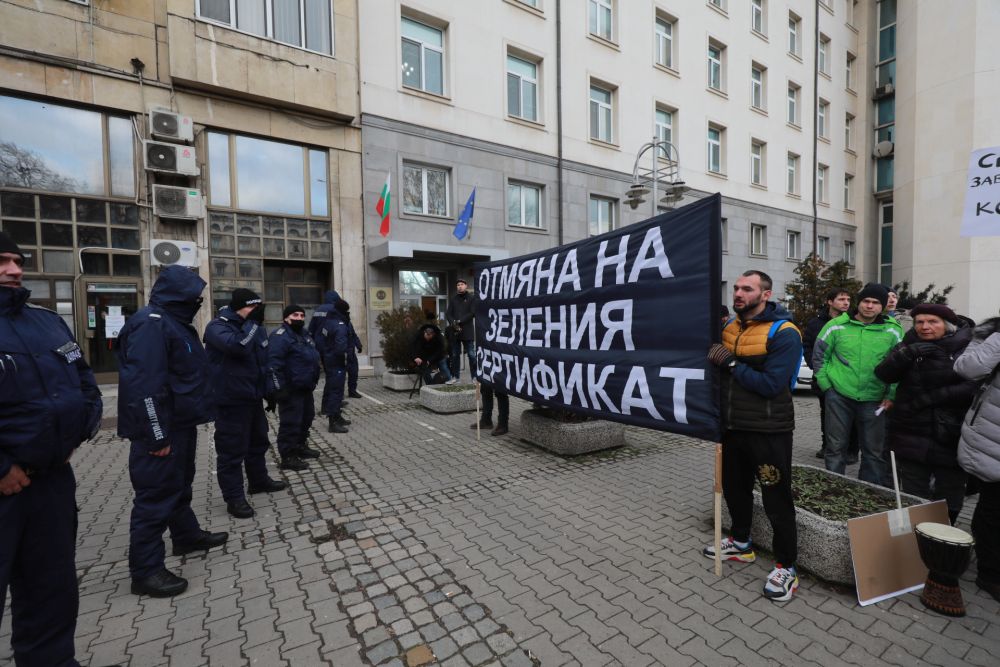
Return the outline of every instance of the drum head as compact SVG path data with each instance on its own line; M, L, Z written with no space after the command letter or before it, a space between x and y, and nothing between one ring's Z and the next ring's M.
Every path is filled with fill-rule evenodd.
M915 527L915 531L928 537L934 539L944 542L955 544L973 544L973 537L968 533L962 530L946 524L935 523L931 522L921 522Z

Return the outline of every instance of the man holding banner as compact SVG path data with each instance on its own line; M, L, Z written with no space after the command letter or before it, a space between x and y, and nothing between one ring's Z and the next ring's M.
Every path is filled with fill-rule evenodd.
M773 550L777 561L764 586L763 595L774 601L790 600L799 584L795 566L797 555L797 534L791 484L792 445L795 422L791 390L801 361L802 350L801 335L791 320L791 314L777 303L770 302L772 279L761 271L749 270L737 280L734 287L733 308L737 315L723 329L723 343L712 345L707 358L721 370L723 435L721 439L723 462L723 492L732 520L731 536L703 550L705 557L714 558L719 547L723 559L748 563L756 560L750 537L753 509L753 490L755 478L760 482L763 503L774 532Z

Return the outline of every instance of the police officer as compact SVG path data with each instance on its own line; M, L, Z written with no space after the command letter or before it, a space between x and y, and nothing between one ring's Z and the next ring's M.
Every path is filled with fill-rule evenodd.
M229 306L222 308L217 318L208 323L204 337L209 364L211 398L215 419L215 444L217 455L217 478L229 514L237 518L251 518L255 513L245 497L243 472L245 467L250 494L280 491L287 487L287 483L271 479L267 473L265 455L269 446L266 417L263 404L269 340L263 325L263 301L257 294L247 288L237 288L233 293Z
M306 440L315 415L313 392L319 380L320 370L320 356L311 337L305 330L305 310L297 305L289 305L283 311L283 325L274 331L269 337L267 374L269 409L273 409L273 401L277 402L279 413L279 429L277 443L282 469L303 470L309 467L304 458L318 458L319 452L308 447Z
M188 581L166 570L164 563L165 550L161 535L169 527L175 556L223 545L229 537L226 532L211 533L201 529L190 506L195 468L197 425L211 421L207 381L207 355L191 322L201 306L205 281L192 271L180 266L164 267L151 290L149 304L130 317L119 334L117 353L119 361L118 436L130 439L129 471L135 495L131 517L129 562L133 594L169 597L184 592Z
M349 313L349 303L339 298L325 317L321 318L315 338L316 345L320 353L326 376L326 386L324 390L324 412L328 418L328 431L332 433L348 433L347 427L351 422L341 415L346 376L347 351L349 344L349 328L343 314Z
M324 295L324 303L315 309L308 325L308 333L317 344L320 330L327 317L335 310L335 304L341 300L339 293L335 290L329 290ZM347 361L347 373L349 386L353 386L354 390L350 391L349 395L360 398L356 391L357 379L357 365L356 354L354 355L353 372L350 349ZM325 382L321 404L321 414L326 414L325 408L333 385L328 381ZM349 338L349 346L351 343L351 337L353 333L353 328L348 321L350 329ZM361 351L359 338L354 350ZM341 402L343 407L347 407L347 400ZM323 365L324 374L327 370ZM354 375L352 381L351 376L352 371ZM352 338L357 339L356 334ZM353 381L353 385L349 384Z
M356 333L350 318L349 310L342 313L345 318L349 329L348 336L347 367L347 380L348 396L351 398L362 398L362 396L357 390L359 371L358 355L363 349L360 339Z
M69 461L74 449L97 432L102 412L101 396L92 373L66 324L57 313L26 303L31 293L21 285L24 254L7 234L0 232L0 495L0 620L9 583L12 590L12 649L16 665L78 665L74 658L74 636L78 607L78 590L75 566L76 525L75 480Z

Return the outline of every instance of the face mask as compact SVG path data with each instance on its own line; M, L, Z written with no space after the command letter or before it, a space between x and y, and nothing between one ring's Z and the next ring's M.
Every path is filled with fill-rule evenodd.
M300 333L304 328L305 324L305 320L293 320L288 323L290 328L296 333Z

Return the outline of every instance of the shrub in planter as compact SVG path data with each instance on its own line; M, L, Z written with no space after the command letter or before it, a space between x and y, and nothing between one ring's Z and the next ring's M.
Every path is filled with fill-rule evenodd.
M379 331L383 359L387 371L391 373L403 374L410 373L412 369L411 347L413 339L418 329L425 321L425 314L418 306L402 306L380 313L376 319L376 325Z

